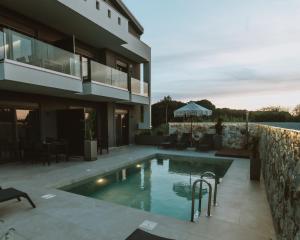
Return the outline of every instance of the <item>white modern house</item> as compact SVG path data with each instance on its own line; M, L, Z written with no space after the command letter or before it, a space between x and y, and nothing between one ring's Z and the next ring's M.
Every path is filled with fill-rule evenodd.
M95 122L93 137L103 146L108 147L126 145L133 142L136 130L150 128L151 70L151 49L141 39L144 29L130 11L121 0L1 0L0 7L0 161L15 158L16 152L24 151L24 144L53 139L65 139L69 145L69 151L74 155L82 155L83 151L86 132L86 118L92 115Z

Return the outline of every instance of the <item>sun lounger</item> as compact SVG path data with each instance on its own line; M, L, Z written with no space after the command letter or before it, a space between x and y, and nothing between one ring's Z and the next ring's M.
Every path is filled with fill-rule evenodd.
M33 202L30 198L27 193L17 190L13 188L2 189L0 186L0 203L3 202L10 201L8 200L18 199L16 200L21 201L21 198L23 198L27 199L29 203L30 203L33 208L36 208L35 204Z
M144 231L139 229L135 230L126 240L172 240L170 239L169 239L157 236Z

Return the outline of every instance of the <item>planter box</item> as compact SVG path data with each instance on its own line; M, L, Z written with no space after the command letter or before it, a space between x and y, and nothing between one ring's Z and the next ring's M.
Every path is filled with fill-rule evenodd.
M96 140L90 141L92 140L85 140L84 143L84 157L86 161L93 161L97 160L97 154L98 156L97 147L97 142Z
M135 136L135 143L138 145L152 145L156 146L161 144L162 142L166 141L167 137L168 136L152 136L142 135L138 135L140 136Z

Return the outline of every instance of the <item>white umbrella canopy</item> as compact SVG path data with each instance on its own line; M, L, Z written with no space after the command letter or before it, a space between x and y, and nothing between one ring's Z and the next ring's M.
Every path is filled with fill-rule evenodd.
M193 102L189 102L189 103L182 107L174 111L174 116L177 117L197 117L206 116L210 116L212 115L212 111L201 106Z
M190 118L191 122L190 139L190 144L192 147L193 143L193 117L211 116L212 115L212 111L201 106L191 101L184 106L174 111L174 115L175 117L179 117Z

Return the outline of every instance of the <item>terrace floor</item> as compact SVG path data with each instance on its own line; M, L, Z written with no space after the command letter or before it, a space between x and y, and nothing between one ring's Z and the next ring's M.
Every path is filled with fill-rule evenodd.
M17 236L15 239L41 240L43 239L52 240L56 239L89 240L101 239L106 240L125 240L145 219L158 223L155 229L149 233L180 240L211 240L215 239L230 240L265 240L276 239L269 207L267 200L263 183L249 182L249 159L234 159L232 164L219 187L218 198L219 206L212 209L212 217L208 218L202 216L199 223L193 223L181 221L175 219L90 198L73 194L56 189L70 183L107 172L129 164L156 153L177 154L190 156L207 157L212 157L214 153L199 153L191 151L181 151L163 150L152 147L131 146L114 150L110 154L99 156L98 161L93 162L73 161L60 163L49 166L26 164L12 164L0 166L0 182L3 187L14 187L28 193L36 204L37 208L33 210L26 201L19 202L13 201L0 204L0 219L4 220L4 224L0 222L0 238L2 232L12 227L16 229ZM57 196L48 200L40 197L47 194L53 194Z

